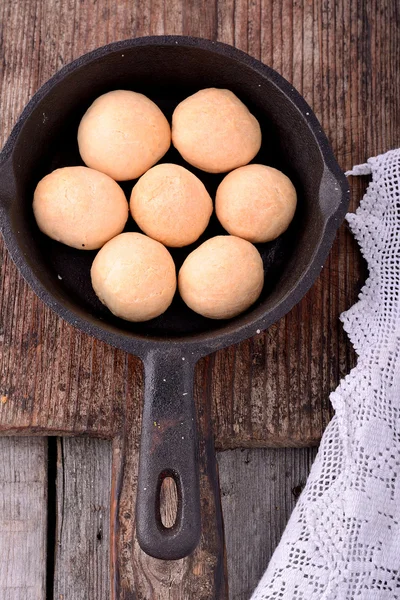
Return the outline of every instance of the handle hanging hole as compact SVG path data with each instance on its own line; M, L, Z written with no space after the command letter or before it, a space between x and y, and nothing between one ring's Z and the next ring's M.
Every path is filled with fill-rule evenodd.
M165 529L172 529L176 523L178 518L179 502L179 493L177 484L172 474L163 473L160 478L159 499L159 503L160 517L162 525Z

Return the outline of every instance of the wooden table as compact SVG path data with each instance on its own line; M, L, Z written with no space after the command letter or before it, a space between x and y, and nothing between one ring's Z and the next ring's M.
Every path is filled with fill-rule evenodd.
M204 534L199 548L192 557L173 563L156 561L141 553L134 538L134 493L142 386L141 362L73 330L39 302L20 277L2 245L1 249L0 342L0 432L6 436L33 434L40 437L0 438L0 600L106 600L110 598L109 550L117 545L122 561L119 586L123 600L228 598L223 555L218 548L219 499L208 486L212 419L218 457L231 600L247 599L266 565L308 473L320 437L331 416L328 394L355 363L355 356L340 326L338 315L355 301L366 273L353 239L343 224L321 276L303 300L285 318L258 337L202 360L198 367L196 393L199 410L199 425L209 443L202 447ZM111 41L149 34L182 34L200 36L236 45L281 72L305 97L321 121L343 170L399 144L400 50L400 12L397 0L282 0L117 0L3 0L0 5L1 42L1 138L4 143L21 109L38 87L63 65L87 51ZM131 478L116 510L111 482L118 468L118 442L81 437L101 431L104 438L112 438L109 422L117 406L129 406ZM357 206L366 181L353 181L351 210ZM119 532L110 531L110 513L114 510ZM46 433L73 433L80 437L41 437Z

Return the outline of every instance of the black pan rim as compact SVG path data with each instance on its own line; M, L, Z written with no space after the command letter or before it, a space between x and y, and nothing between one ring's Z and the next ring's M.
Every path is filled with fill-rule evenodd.
M224 43L189 36L145 36L111 43L85 54L65 66L46 82L34 95L26 106L13 129L0 155L0 174L13 180L12 154L19 134L35 108L50 91L69 74L106 55L136 46L146 45L195 47L227 56L248 66L270 80L288 99L298 111L299 117L305 120L319 147L325 167L320 186L320 196L324 186L329 186L329 193L337 196L333 212L327 215L316 249L306 268L290 291L272 308L251 319L251 312L243 323L228 321L226 326L217 331L167 339L140 335L129 332L115 331L113 327L95 318L91 320L81 311L68 308L51 294L37 278L27 262L19 246L16 233L12 229L2 206L1 230L11 256L24 278L41 300L70 324L105 342L143 358L156 349L163 352L180 350L184 359L196 361L200 357L253 336L273 324L293 308L310 288L321 270L329 252L338 228L347 212L349 200L349 190L346 178L339 167L319 122L309 105L290 83L274 70L244 52Z

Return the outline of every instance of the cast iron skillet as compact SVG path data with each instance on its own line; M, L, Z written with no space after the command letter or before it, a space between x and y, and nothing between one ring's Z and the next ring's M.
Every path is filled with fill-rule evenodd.
M268 327L291 309L308 290L320 271L348 205L347 184L316 118L304 100L288 82L271 69L233 47L197 38L167 36L140 38L111 44L85 55L62 69L37 92L23 112L0 156L0 204L2 232L11 255L24 277L40 298L62 317L83 331L142 358L145 369L145 395L142 428L137 505L137 536L143 550L155 558L178 559L190 553L198 543L201 530L193 384L194 366L200 357L247 338ZM33 191L40 178L58 167L81 164L76 138L78 123L89 105L99 95L113 89L129 89L144 93L156 102L169 119L177 103L200 88L213 87L228 88L238 95L260 121L263 134L262 148L254 161L282 169L296 185L299 201L296 216L288 231L274 242L258 246L264 262L265 285L259 301L243 315L227 321L212 321L189 310L177 295L165 314L147 323L131 324L114 317L97 299L91 287L89 272L95 253L75 250L54 242L39 232L32 214ZM169 530L162 526L159 509L159 494L162 478L167 475L174 477L179 496L177 520ZM178 268L191 250L207 238L224 232L214 216L202 238L192 246L171 251ZM203 173L190 167L203 181L212 195L223 176ZM186 164L172 147L162 161ZM129 194L134 182L127 182L122 186ZM135 229L131 221L126 229Z

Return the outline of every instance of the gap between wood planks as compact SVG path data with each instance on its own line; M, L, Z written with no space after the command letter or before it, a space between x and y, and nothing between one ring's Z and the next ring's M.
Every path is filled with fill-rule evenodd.
M46 600L53 600L54 596L55 560L57 549L57 518L63 519L63 511L57 516L57 485L58 463L58 445L61 445L61 461L62 459L62 439L59 440L53 437L48 437L47 442L48 451L47 454L48 461L47 474L47 541L46 580ZM58 492L62 494L63 486ZM61 532L62 530L62 521L61 523Z

